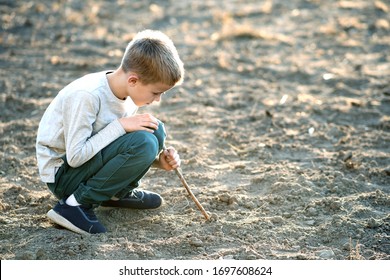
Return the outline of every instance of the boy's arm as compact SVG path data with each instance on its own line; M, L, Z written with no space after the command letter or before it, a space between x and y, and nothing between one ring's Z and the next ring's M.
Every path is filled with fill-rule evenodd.
M100 104L99 100L94 96L86 92L76 92L64 100L62 111L63 115L64 132L66 147L66 156L69 165L75 168L81 165L90 159L106 146L121 136L125 134L125 132L118 120L114 120L96 134L92 135L93 129L93 125L96 120Z

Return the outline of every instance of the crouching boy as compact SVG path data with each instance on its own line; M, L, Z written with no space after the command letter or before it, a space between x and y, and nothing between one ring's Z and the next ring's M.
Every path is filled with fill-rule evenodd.
M163 200L158 194L138 188L140 181L152 165L168 171L180 167L180 157L173 147L163 150L166 135L163 123L151 114L137 114L138 108L160 101L164 93L182 82L184 75L183 64L172 41L160 31L146 30L136 34L127 47L119 67L115 70L110 70L89 74L74 81L62 89L47 108L40 122L37 135L36 152L39 171L42 180L59 200L57 204L47 215L51 221L77 233L103 233L107 230L98 220L94 212L94 207L103 206L143 209L158 208Z

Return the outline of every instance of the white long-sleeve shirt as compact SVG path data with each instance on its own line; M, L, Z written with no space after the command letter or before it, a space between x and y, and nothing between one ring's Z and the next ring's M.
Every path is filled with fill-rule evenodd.
M63 163L61 157L65 155L70 166L75 167L80 166L89 160L101 150L119 137L126 133L117 119L125 116L134 115L138 108L132 101L130 97L125 100L120 100L114 95L109 86L106 74L111 71L104 71L102 72L89 74L74 81L61 90L48 107L45 112L40 122L37 135L36 148L36 154L40 176L43 182L50 183L55 182L55 172Z

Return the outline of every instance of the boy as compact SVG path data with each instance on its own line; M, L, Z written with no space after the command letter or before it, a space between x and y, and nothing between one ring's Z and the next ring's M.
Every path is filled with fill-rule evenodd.
M56 206L46 214L55 223L77 233L103 233L107 230L98 220L93 210L97 205L138 209L148 209L160 207L163 199L156 193L136 189L141 179L152 165L168 171L180 167L180 157L174 148L163 149L165 136L164 124L150 114L135 114L138 108L159 101L164 93L182 82L184 75L183 64L172 41L160 31L145 30L137 34L128 45L119 68L115 70L89 74L72 82L59 92L46 110L40 122L37 135L36 150L40 177L59 200Z

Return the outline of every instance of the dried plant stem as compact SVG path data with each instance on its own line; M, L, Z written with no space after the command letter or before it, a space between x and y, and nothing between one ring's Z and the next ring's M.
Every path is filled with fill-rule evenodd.
M180 168L176 168L175 171L181 182L183 186L184 186L191 198L194 202L198 208L202 213L204 217L208 220L211 218L197 199L189 187L184 177ZM166 150L166 148L164 145L163 149Z
M198 208L202 213L204 217L208 220L210 219L210 217L203 207L192 192L187 183L182 173L180 168L176 168L175 171L179 178L182 184L185 188L190 196L197 206Z

